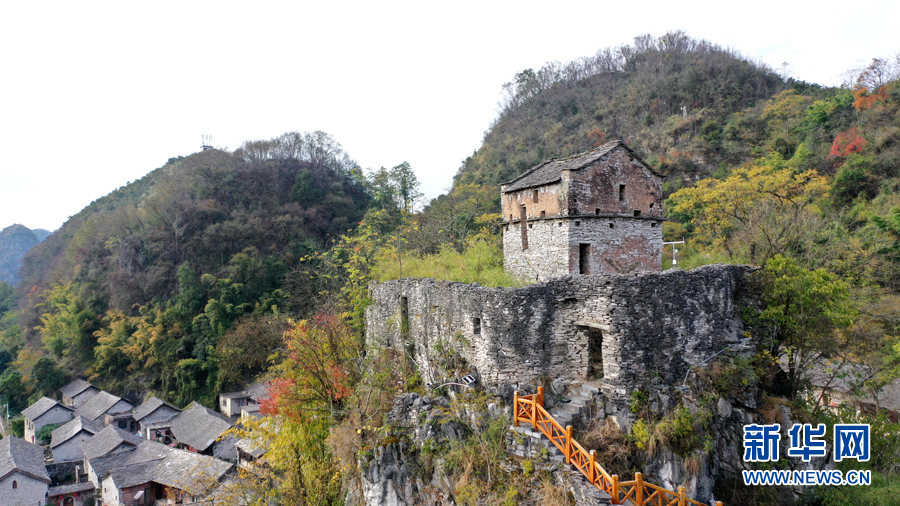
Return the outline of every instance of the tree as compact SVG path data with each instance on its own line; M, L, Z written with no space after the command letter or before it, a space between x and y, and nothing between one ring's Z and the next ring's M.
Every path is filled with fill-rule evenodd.
M33 384L33 389L35 393L45 396L55 396L55 392L67 383L68 378L65 372L58 368L55 362L47 357L42 357L36 362L32 368L31 376Z
M794 399L803 386L810 368L821 359L834 356L844 344L841 333L851 325L856 314L850 304L848 285L824 269L808 270L800 267L794 259L776 255L769 259L761 273L762 300L765 308L759 313L760 320L768 323L773 332L769 348L774 357L783 358L787 366L791 390L790 397Z
M689 224L694 228L696 238L705 243L723 248L732 260L763 264L778 253L784 255L808 248L809 233L822 225L817 202L826 196L830 188L827 179L813 170L801 172L795 170L775 152L767 159L736 169L724 180L711 178L702 180L694 187L682 189L672 195L667 202L670 216Z

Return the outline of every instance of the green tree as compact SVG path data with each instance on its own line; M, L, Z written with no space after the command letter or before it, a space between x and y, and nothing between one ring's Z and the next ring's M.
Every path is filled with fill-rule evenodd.
M791 389L790 396L793 400L804 386L810 368L821 360L835 356L845 344L843 331L852 325L856 312L851 308L848 285L824 269L809 270L800 267L794 259L776 255L769 259L761 273L761 290L764 307L758 317L772 329L772 339L769 345L772 355L785 361Z

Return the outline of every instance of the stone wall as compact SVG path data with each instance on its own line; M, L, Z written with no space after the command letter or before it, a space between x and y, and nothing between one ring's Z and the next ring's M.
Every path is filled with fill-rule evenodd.
M493 288L427 279L404 279L371 285L370 292L374 303L367 311L367 338L369 347L393 349L415 361L425 382L453 381L441 367L442 356L452 351L463 358L486 386L507 396L516 388L526 391L552 377L575 382L593 375L602 377L608 395L623 402L632 390L650 382L680 383L691 366L697 365L743 336L740 310L751 298L745 287L745 277L755 269L747 266L713 265L686 272L674 269L663 272L623 275L569 276L521 288Z

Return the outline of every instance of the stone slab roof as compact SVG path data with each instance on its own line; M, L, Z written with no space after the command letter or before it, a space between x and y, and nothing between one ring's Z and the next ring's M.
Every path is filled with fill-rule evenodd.
M665 177L653 169L636 155L626 144L619 140L614 140L588 152L578 154L562 159L552 159L545 161L505 184L504 193L506 193L553 183L560 181L562 170L577 170L585 167L601 159L618 147L626 149L630 155L638 159L655 175L661 177Z
M241 392L236 392L220 394L219 397L221 398L234 399L247 398L251 398L252 394L246 390Z
M15 436L8 436L0 440L0 481L15 472L19 472L37 480L50 483L50 478L44 463L44 452L42 448Z
M88 460L106 455L121 444L127 444L135 448L143 439L113 426L107 426L81 445L82 452Z
M169 447L153 441L143 440L135 451L90 460L91 466L102 480L110 476L119 489L152 482L186 491L192 494L201 494L216 484L231 468L232 464L211 457Z
M133 411L133 418L137 421L139 421L152 413L160 407L165 405L177 411L181 411L180 409L154 396L145 401Z
M51 448L55 448L69 440L82 431L86 431L93 435L102 430L93 423L81 416L76 417L52 431Z
M100 391L77 409L74 412L75 416L83 416L89 420L94 421L106 413L117 403L123 399L105 391Z
M84 481L86 482L72 484L62 485L49 488L47 493L48 497L53 497L94 490L94 485L89 481Z
M82 379L76 379L71 382L60 389L61 393L69 397L74 397L93 386L92 384Z
M221 434L231 427L231 422L223 416L193 401L184 411L171 419L171 430L174 437L179 443L186 444L202 452L209 448Z
M250 438L244 438L239 440L235 444L236 447L241 450L257 459L266 453L267 449L256 445Z
M35 420L56 406L62 407L71 411L71 409L60 404L56 401L47 397L43 397L21 412L26 419L34 421Z

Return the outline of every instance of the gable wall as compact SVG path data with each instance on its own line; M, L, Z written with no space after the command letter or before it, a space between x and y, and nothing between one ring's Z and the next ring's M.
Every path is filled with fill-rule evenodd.
M45 496L48 489L48 484L30 477L18 472L14 472L0 481L0 498L2 498L2 504L29 506L44 506L45 502ZM17 489L11 488L14 480L17 484Z
M640 210L642 217L662 218L662 195L661 178L646 170L638 160L631 157L627 150L620 148L610 153L602 160L580 170L570 172L568 184L568 207L571 215L620 214L624 216L633 216L633 210ZM625 185L623 199L619 200L619 185Z
M25 440L35 444L35 434L44 426L53 423L61 425L73 419L72 412L59 405L56 405L35 420L33 421L33 425L30 429L26 420Z
M86 431L82 430L72 438L52 449L54 462L65 462L82 460L84 456L81 450L81 445L94 436Z

